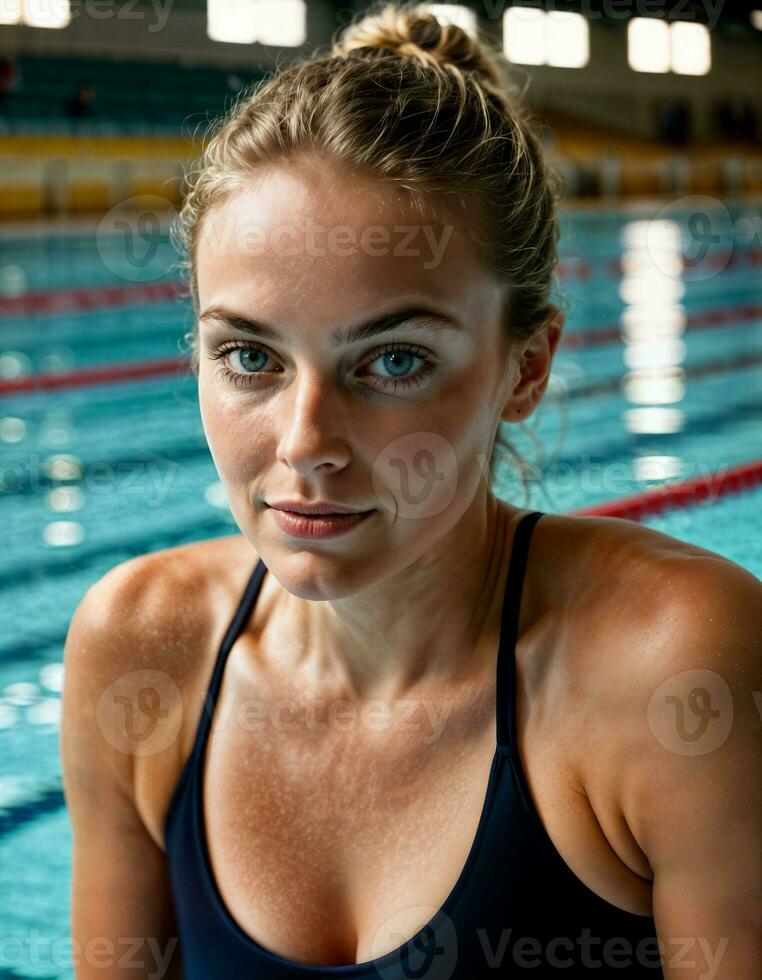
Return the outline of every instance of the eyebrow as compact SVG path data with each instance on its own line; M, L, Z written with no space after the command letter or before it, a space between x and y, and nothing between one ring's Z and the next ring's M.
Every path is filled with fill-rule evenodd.
M350 328L338 328L331 334L332 348L355 343L394 329L401 324L413 320L426 321L426 323L409 323L409 329L421 329L430 328L457 331L462 330L462 325L457 321L424 307L411 307L397 312L386 314ZM203 312L199 317L199 321L210 320L259 337L279 342L285 339L277 330L261 322L239 315L219 305L214 305Z

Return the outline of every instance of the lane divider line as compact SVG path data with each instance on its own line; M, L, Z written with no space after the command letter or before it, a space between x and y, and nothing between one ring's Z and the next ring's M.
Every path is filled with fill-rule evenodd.
M686 480L667 483L633 495L566 512L571 516L596 516L619 517L638 521L649 516L658 514L668 508L685 508L709 499L713 501L730 493L737 493L762 483L762 458L707 475Z
M108 382L126 381L137 378L150 378L175 373L182 374L190 371L188 355L130 363L126 362L98 365L66 371L50 372L34 372L19 378L0 379L0 394L10 395L83 386ZM736 325L762 318L762 304L745 304L741 306L699 312L690 315L686 322L686 329L692 330ZM571 350L577 351L612 344L622 339L620 328L616 326L606 326L563 335L559 347L560 351ZM685 369L688 376L691 369Z

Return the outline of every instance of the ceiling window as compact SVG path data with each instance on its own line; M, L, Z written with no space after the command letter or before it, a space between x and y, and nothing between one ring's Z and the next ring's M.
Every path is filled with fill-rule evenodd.
M589 62L589 23L581 14L553 11L546 12L535 8L512 7L503 15L503 47L506 58L513 63L572 68L582 68Z
M279 47L293 47L303 45L306 40L306 0L207 0L207 33L212 40L233 43L251 44L256 42L261 44Z
M711 51L709 30L704 25L691 22L675 22L671 23L653 18L632 18L628 25L628 63L633 70L642 72L663 73L671 71L678 74L699 75L707 74L711 67Z
M21 24L37 28L60 29L66 27L71 21L70 5L69 0L3 0L0 4L0 24L6 25Z

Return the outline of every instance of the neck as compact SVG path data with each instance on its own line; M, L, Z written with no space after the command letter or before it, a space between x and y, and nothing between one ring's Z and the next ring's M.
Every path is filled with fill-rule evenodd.
M496 592L504 577L507 549L518 510L499 501L491 493L476 501L448 533L434 544L427 542L424 551L411 563L379 579L377 567L367 569L372 581L365 588L360 581L355 591L339 599L309 602L282 589L282 615L277 617L284 626L278 640L278 649L288 651L287 669L301 679L300 690L310 688L359 704L376 697L388 702L418 692L454 686L485 671L487 657L494 657L495 626L499 629L502 596Z

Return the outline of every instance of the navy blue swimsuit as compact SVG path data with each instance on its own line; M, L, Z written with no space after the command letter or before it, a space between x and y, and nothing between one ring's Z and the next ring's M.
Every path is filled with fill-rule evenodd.
M534 807L516 744L514 652L524 571L531 533L542 512L524 514L516 528L505 589L496 674L497 742L477 831L463 869L445 902L419 932L394 950L367 962L332 966L303 964L268 951L239 926L225 905L212 874L202 815L202 761L226 659L253 609L267 567L258 561L220 647L192 750L173 793L165 823L165 842L180 938L185 980L302 980L313 977L449 980L489 980L517 975L573 977L583 975L663 978L659 946L653 917L633 914L602 899L578 878L557 852Z

